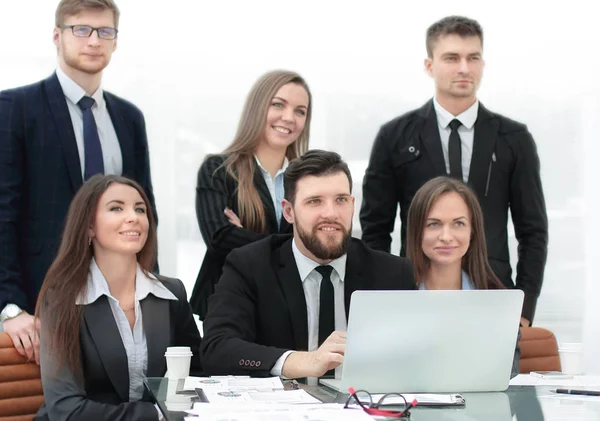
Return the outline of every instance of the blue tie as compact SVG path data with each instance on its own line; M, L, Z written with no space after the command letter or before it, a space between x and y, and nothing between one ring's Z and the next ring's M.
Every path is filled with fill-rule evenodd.
M78 102L78 106L82 109L83 121L84 153L85 166L84 169L84 181L86 181L95 174L104 174L104 167L102 151L96 123L91 108L95 102L93 98L85 96Z

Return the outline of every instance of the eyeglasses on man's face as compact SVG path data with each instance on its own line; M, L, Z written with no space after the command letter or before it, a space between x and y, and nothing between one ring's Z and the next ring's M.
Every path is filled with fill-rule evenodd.
M95 30L99 38L109 40L114 40L117 36L118 31L116 28L106 27L95 28L87 25L65 25L60 28L65 29L70 28L74 36L82 38L90 37Z

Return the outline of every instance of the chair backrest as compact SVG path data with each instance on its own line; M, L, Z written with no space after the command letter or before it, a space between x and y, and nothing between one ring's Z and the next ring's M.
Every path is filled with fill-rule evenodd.
M31 421L43 403L44 401L39 367L34 363L29 362L17 352L9 335L2 332L0 335L0 421Z
M521 327L522 336L519 342L521 352L520 365L520 373L528 373L532 371L561 371L561 367L556 338L553 333L546 329L537 327Z

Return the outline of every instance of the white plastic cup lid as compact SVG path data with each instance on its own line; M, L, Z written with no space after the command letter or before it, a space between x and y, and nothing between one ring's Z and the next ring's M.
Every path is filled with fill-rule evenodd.
M164 355L166 357L188 357L193 356L193 353L191 352L171 352L167 351Z
M175 347L167 347L166 352L171 353L171 352L175 353L186 352L191 352L191 348L188 346L179 346Z

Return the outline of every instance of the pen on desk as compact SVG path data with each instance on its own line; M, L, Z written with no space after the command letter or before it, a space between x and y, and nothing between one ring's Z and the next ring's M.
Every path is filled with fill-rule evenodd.
M600 396L600 391L585 390L569 389L556 389L556 393L563 394L577 395L596 396Z

